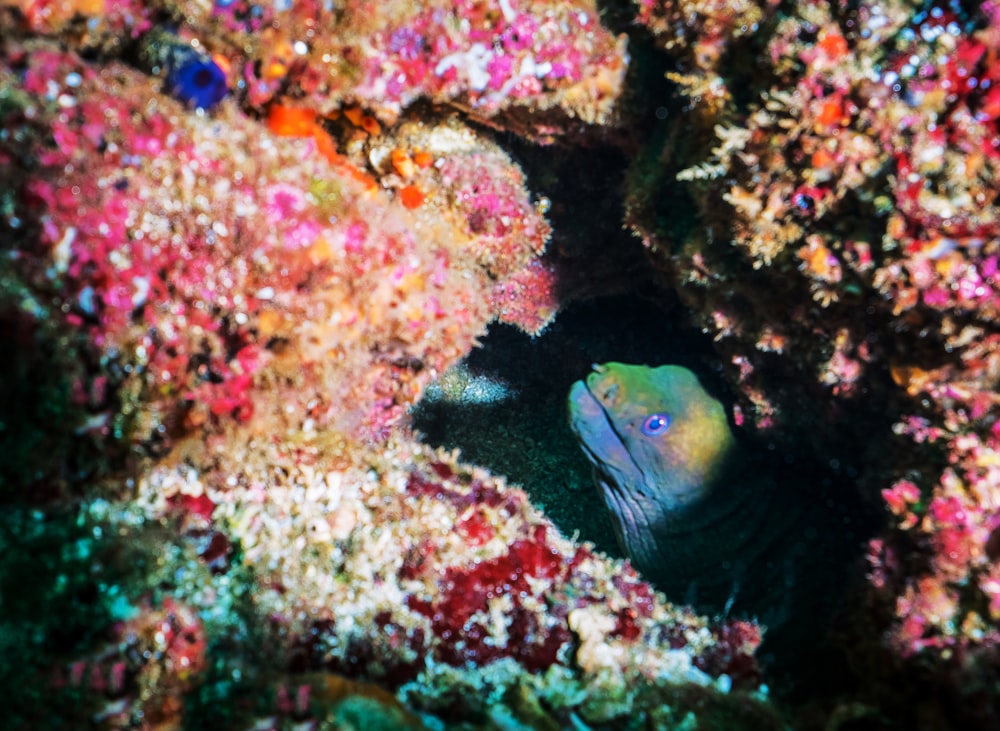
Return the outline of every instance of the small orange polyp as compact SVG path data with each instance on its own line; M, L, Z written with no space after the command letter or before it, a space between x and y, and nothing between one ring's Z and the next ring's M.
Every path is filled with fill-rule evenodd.
M830 152L823 148L821 148L814 152L811 159L811 167L817 170L822 170L832 166L836 161L834 157Z
M825 34L819 41L819 46L829 59L835 60L845 55L849 52L849 47L844 37L838 33L834 32Z
M287 324L284 317L281 313L270 310L263 310L258 317L258 332L260 336L267 338L285 330Z
M399 190L400 202L408 209L414 209L418 207L423 203L425 196L418 186L414 185L408 185Z
M262 74L262 78L267 81L276 81L285 77L288 72L288 68L284 63L276 61L268 64L264 67Z
M351 124L357 127L361 126L363 114L360 108L355 106L345 108L342 110L343 114Z
M105 0L79 0L74 3L66 3L70 6L77 12L83 15L91 17L102 15L106 10L106 4Z
M268 128L276 135L294 137L306 137L313 136L318 128L316 120L316 114L313 110L274 104L269 110L267 124Z
M419 150L414 153L413 158L414 163L419 167L423 169L430 167L434 161L433 155L425 151Z
M270 108L267 124L269 128L275 135L302 138L311 137L315 140L317 151L330 163L343 163L343 158L337 151L336 143L329 133L318 123L316 114L313 110L279 105L274 105Z
M338 154L336 143L330 135L320 125L316 124L313 130L313 136L316 142L318 152L330 163L338 163L343 160L342 156Z
M307 253L311 262L316 265L329 260L333 254L333 248L328 240L323 236L318 236L309 248Z
M392 151L391 158L393 167L398 174L405 179L411 178L415 172L415 166L409 155L402 148L397 148Z
M228 77L231 72L231 65L227 57L221 54L217 53L211 56L212 60L223 72Z
M841 121L843 114L843 108L840 100L828 100L823 103L817 116L817 120L818 124L828 127L837 124Z
M359 169L353 165L345 158L338 156L339 169L343 171L347 176L362 184L369 191L375 191L378 187L378 183L372 176Z

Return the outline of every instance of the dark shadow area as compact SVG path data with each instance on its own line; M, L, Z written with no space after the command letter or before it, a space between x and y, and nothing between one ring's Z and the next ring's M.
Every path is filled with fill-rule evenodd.
M592 363L618 361L655 366L671 362L694 370L706 389L730 408L733 399L720 375L722 369L706 337L684 325L685 311L661 290L595 299L569 306L543 334L533 340L511 327L496 325L457 371L444 377L413 410L414 425L428 444L461 450L463 460L483 466L521 486L567 536L575 533L611 555L622 557L603 501L592 481L591 469L567 423L567 394L572 383L590 372ZM829 625L856 621L856 617L840 615L851 579L862 575L863 546L878 526L878 516L867 510L855 490L858 467L831 455L795 454L736 429L737 437L754 456L751 480L770 475L792 499L777 504L814 523L809 529L809 567L795 588L791 619L767 641L759 654L775 694L798 703L851 682L851 672L839 647L825 639ZM700 611L717 614L719 607L695 605ZM742 615L738 600L731 613Z
M582 539L594 541L601 550L620 556L604 507L591 478L591 470L567 424L566 399L571 383L587 375L593 363L616 360L653 365L671 361L703 371L702 360L711 354L701 336L682 327L683 317L678 308L663 307L641 296L618 296L571 305L540 337L532 339L512 327L494 325L482 345L467 358L462 381L443 394L435 389L413 410L414 424L428 444L461 450L464 459L504 475L527 490L533 499L568 536L578 530Z

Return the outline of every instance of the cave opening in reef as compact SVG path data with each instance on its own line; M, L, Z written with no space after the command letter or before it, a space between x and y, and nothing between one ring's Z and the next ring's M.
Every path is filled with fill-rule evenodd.
M691 312L653 270L646 251L623 225L625 177L636 153L627 141L608 139L575 153L559 146L535 147L504 136L505 147L520 161L534 189L552 202L547 215L554 229L547 256L558 272L560 311L553 323L533 338L510 326L494 324L477 349L432 385L412 411L413 426L428 445L460 450L463 461L479 465L523 488L563 533L590 542L609 555L623 557L603 499L594 484L592 470L567 422L567 396L572 383L587 376L594 364L612 361L653 366L672 364L692 369L710 395L722 402L731 420L735 396L712 338L691 325ZM802 492L825 517L815 549L825 563L800 590L839 598L848 596L853 581L862 584L866 540L877 531L882 515L863 499L862 483L878 484L870 435L886 432L885 409L874 403L851 406L835 429L846 437L816 453L817 440L793 433L776 439L733 426L737 437L786 488ZM835 639L828 643L828 626L844 632L844 616L831 612L822 618L808 613L790 618L788 632L771 634L759 653L769 683L776 695L798 701L840 689L835 686L852 675ZM699 225L685 205L672 205L667 212L675 229ZM695 603L695 608L709 614L717 610ZM652 98L668 98L658 85ZM686 597L668 595L669 600L684 604ZM654 84L662 84L662 74L653 74Z
M482 466L524 488L533 500L566 535L593 542L599 550L622 558L605 505L593 483L591 468L568 425L566 398L571 384L591 371L592 364L613 361L651 365L678 364L695 371L704 387L731 412L733 397L722 377L722 368L707 336L687 326L683 307L661 290L603 297L570 304L541 336L532 338L509 326L493 325L479 348L430 387L412 413L414 426L427 444L461 451L463 460ZM760 452L763 464L774 463L776 476L794 490L808 480L810 498L826 518L816 550L824 552L821 580L804 589L838 598L846 595L863 570L862 558L865 542L877 527L877 519L855 492L841 489L845 483L854 481L865 466L840 456L792 454L767 441L757 443L753 436L738 432L738 437ZM824 617L791 617L790 628L762 648L761 658L777 692L809 693L819 684L846 673L845 659L825 637L828 625L844 626L844 617L830 613ZM812 660L821 649L825 652L819 669ZM820 676L806 680L803 665ZM683 604L685 597L667 596Z
M485 467L525 488L532 498L567 536L577 533L611 555L621 556L603 503L594 486L590 468L568 426L566 398L570 385L590 372L592 364L616 360L654 365L667 362L702 368L697 362L707 354L700 336L677 326L681 316L643 297L623 295L596 299L570 306L539 338L530 338L511 326L496 325L463 363L436 382L413 411L414 425L428 444L461 451L463 459Z

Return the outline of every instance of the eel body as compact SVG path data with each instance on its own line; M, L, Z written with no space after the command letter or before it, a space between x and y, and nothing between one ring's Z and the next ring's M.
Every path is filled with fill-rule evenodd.
M618 541L637 569L673 600L715 611L735 610L756 616L773 627L782 623L790 610L790 597L809 536L801 524L802 511L778 491L776 481L754 466L734 439L723 406L703 389L693 372L673 365L656 367L609 363L595 366L587 378L573 384L568 398L570 424L593 468L595 481L610 513Z

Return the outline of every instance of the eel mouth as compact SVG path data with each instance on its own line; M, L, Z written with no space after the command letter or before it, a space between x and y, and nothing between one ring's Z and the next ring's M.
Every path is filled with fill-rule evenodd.
M570 426L584 451L595 467L600 467L607 463L611 452L625 448L601 402L591 390L588 383L583 379L572 384L569 395L569 417Z
M629 450L611 416L587 379L575 382L569 392L570 416L570 426L577 437L581 447L594 468L595 475L605 490L614 489L621 500L634 499L633 491L642 494L646 475ZM595 373L604 373L605 368L595 367Z

